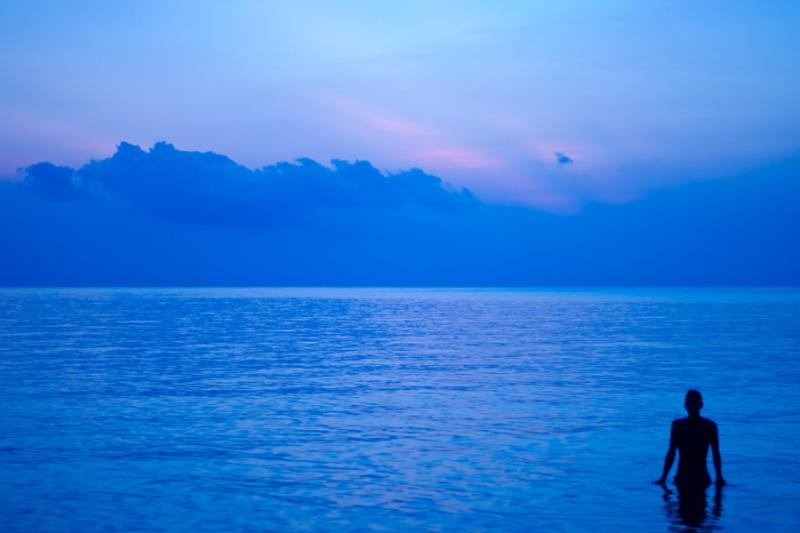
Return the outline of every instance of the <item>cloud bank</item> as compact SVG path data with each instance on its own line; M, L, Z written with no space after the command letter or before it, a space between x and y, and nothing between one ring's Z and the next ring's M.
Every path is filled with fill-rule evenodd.
M661 190L626 205L590 204L577 214L559 215L528 208L486 204L465 189L456 189L419 169L391 174L382 173L368 162L333 161L329 167L307 159L250 170L219 154L182 151L161 142L148 151L122 142L114 156L73 169L44 162L27 167L22 182L0 181L0 285L359 285L440 286L637 285L800 285L800 252L795 233L800 224L800 161L784 161L752 174Z
M329 168L309 159L300 159L293 163L284 162L254 170L239 165L227 157L211 152L202 153L177 150L170 144L159 142L146 152L137 146L123 142L112 157L99 161L93 161L77 170L41 162L26 168L25 183L48 198L63 201L85 200L108 201L110 196L126 205L168 220L214 225L272 225L294 220L309 212L322 209L379 209L384 210L417 209L436 211L449 211L473 208L480 202L468 189L448 189L441 180L418 169L385 175L366 161L351 162L334 160Z

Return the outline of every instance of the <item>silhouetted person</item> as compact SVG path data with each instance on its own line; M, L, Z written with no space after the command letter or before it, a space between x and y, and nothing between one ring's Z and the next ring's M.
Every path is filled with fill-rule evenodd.
M726 484L722 474L717 425L712 420L699 416L703 405L702 396L699 391L692 389L686 393L684 405L688 413L687 417L673 421L671 429L669 448L665 458L662 475L656 482L666 489L666 480L674 462L676 449L679 453L679 463L674 482L678 490L678 512L684 524L694 527L700 526L706 517L706 488L712 483L707 469L706 462L709 447L711 448L716 477L717 490L715 494L715 515L718 516L721 505L721 487Z
M717 485L722 485L726 483L722 475L721 456L720 456L717 424L711 420L700 416L700 411L704 405L701 392L691 389L686 393L684 406L688 413L687 417L672 421L669 448L665 458L662 474L656 483L664 485L675 458L676 449L679 453L679 460L677 472L674 481L678 488L698 487L705 488L712 483L707 469L706 462L709 446L712 450Z

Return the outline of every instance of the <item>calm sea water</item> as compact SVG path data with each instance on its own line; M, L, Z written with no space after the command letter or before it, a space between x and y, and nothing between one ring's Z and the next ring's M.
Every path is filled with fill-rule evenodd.
M711 493L700 530L753 531L799 531L800 519L800 293L796 290L623 290L615 291L298 289L48 290L0 290L0 530L11 531L182 530L682 531L688 527L675 498L650 483L659 476L671 420L682 415L682 395L689 386L701 388L706 400L705 414L719 423L725 474L730 484L716 501Z

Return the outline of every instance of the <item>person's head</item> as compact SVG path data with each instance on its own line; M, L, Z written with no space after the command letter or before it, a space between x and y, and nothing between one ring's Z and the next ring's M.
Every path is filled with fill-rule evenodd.
M690 415L697 416L702 408L703 406L703 399L701 393L695 389L691 389L686 392L684 406L687 411Z

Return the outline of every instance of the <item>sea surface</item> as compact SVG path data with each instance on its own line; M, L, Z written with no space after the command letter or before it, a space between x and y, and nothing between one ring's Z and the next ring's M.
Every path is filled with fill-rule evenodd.
M480 290L422 289L241 289L0 289L0 531L20 531L800 531L800 291L792 289ZM683 416L683 393L691 386L705 394L704 414L719 423L724 473L730 484L689 514L676 497L652 483L660 474L672 419Z

